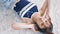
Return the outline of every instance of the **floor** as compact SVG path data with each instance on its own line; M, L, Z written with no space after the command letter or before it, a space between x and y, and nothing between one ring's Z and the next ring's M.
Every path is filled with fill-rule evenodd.
M22 22L21 20L16 13L12 10L10 9L8 10L4 8L5 9L0 8L0 34L41 34L38 32L34 32L31 30L26 30L28 29L24 30L15 30L11 28L11 24L15 22L23 23ZM51 0L50 3L50 14L54 28L53 26L53 30L54 34L60 34L60 22L59 24L60 20L60 0ZM32 1L34 0L28 0L30 1L37 4L39 10L43 4L43 3L45 1L41 0L36 1L38 0ZM41 2L40 3L40 1L41 1Z

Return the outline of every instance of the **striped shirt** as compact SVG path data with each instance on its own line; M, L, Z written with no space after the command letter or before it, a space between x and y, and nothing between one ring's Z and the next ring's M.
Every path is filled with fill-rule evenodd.
M24 17L31 18L32 14L36 12L38 12L37 6L35 4L30 2L26 0L22 0L20 1L15 4L17 6L15 7L14 8L14 9L22 19Z

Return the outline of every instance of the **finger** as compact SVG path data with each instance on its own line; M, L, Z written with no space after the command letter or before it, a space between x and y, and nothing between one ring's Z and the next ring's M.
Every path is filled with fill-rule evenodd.
M49 15L48 16L47 14L46 18L51 24L51 19Z

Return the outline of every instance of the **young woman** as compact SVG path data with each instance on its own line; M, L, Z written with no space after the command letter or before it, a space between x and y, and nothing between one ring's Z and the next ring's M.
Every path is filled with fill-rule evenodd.
M14 9L17 13L19 16L25 23L16 23L12 24L12 27L15 29L19 29L17 30L24 28L30 28L34 30L35 32L37 27L37 30L44 33L45 34L45 33L48 34L52 34L52 29L53 27L52 26L51 19L48 13L48 0L46 0L44 4L40 10L41 11L38 11L37 6L33 3L30 2L26 0L19 0L21 1L17 2L15 7L14 8Z

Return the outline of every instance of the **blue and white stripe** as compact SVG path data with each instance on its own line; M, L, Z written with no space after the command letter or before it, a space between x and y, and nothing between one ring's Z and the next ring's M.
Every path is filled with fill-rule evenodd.
M21 10L19 15L22 15L23 12L33 4L34 3L30 3L28 4L23 8L21 9L23 10Z
M37 6L33 3L30 2L26 0L22 0L20 1L15 4L16 6L15 5L14 9L21 18L25 17L30 18L31 18L32 14L36 12L38 12Z
M30 3L28 4L21 10L19 14L21 17L22 19L23 17L31 8L35 6L35 4L34 3Z

